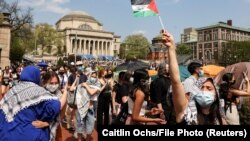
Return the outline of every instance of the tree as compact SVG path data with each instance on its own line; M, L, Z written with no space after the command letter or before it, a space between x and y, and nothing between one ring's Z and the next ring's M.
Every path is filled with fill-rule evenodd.
M23 48L23 44L25 44L22 39L14 37L13 39L12 37L12 45L10 49L10 52L13 52L11 53L10 54L10 59L13 63L18 62L21 60L22 60L22 58L25 53L25 49Z
M141 34L133 34L135 35L131 35L127 36L121 46L121 50L124 55L125 58L136 58L145 59L149 50L150 43L148 41L146 37L145 37Z
M57 61L57 66L61 66L65 65L64 62L62 58L58 58L60 59Z
M17 58L13 56L18 56L22 54L24 52L31 50L32 47L33 49L32 39L33 35L32 33L33 17L31 13L32 9L30 8L28 8L24 10L20 8L17 1L9 4L3 0L0 0L0 11L4 11L5 12L10 13L11 36L10 54L10 58L11 62L15 61L19 61L22 59L18 60L17 60L13 58Z
M233 41L226 43L222 48L222 54L219 61L221 65L227 66L228 65L234 64L240 62L246 62L250 61L250 53L249 55L250 49L250 41Z
M185 55L192 54L192 49L188 46L185 44L182 44L178 45L176 50L177 54L181 55Z
M55 30L52 25L50 25L47 23L41 23L36 25L34 33L36 44L36 45L40 45L42 48L42 55L46 52L51 55L62 55L64 51L62 39L63 39L63 35ZM57 49L55 54L52 54L53 50L53 46L56 46L56 50Z

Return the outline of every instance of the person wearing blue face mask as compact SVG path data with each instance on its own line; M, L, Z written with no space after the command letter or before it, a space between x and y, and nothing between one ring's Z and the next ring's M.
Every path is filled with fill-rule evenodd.
M196 125L221 125L225 124L224 116L221 110L220 102L217 91L212 78L208 78L204 77L198 78L198 74L197 75L197 81L190 87L189 87L191 95L190 97L187 97L186 92L180 78L177 59L176 54L176 48L173 36L167 32L163 31L163 36L165 41L165 45L168 49L169 65L170 76L172 84L173 98L173 102L175 110L177 124ZM196 72L198 73L198 68Z
M192 90L194 89L192 89L198 79L199 78L204 76L204 71L202 69L202 64L201 64L197 62L191 62L188 66L188 68L187 68L189 72L191 75L191 76L184 80L183 83L185 91L187 96L191 97L191 95L189 95L193 93Z
M60 115L64 115L65 113L65 111L63 109L65 104L66 104L67 95L67 91L65 88L62 92L59 88L59 78L56 72L52 71L49 71L44 74L42 82L45 89L49 91L52 94L57 96L55 97L58 97L61 103L61 108ZM59 115L56 120L52 122L48 122L37 120L32 122L32 125L36 127L37 128L43 128L50 127L50 134L51 140L53 140L57 141L62 140L62 126L60 122L61 120ZM53 128L53 126L57 127L58 128Z
M82 103L88 103L87 106L88 107L82 106L77 108L77 112L76 116L77 122L76 127L76 131L78 139L79 140L84 136L82 135L86 134L86 141L87 141L91 140L91 136L94 129L95 124L96 110L98 97L101 91L105 88L106 84L102 86L101 85L101 84L97 77L97 72L95 71L91 71L89 75L89 77L87 81L80 84L80 88L81 87L83 87L84 90L83 93L80 93L81 96L86 95L87 95L87 99L86 97L77 99L76 101L78 106L79 105ZM78 97L78 93L77 92L76 97ZM86 110L86 114L85 112L81 112ZM81 90L83 88L81 88L79 89Z

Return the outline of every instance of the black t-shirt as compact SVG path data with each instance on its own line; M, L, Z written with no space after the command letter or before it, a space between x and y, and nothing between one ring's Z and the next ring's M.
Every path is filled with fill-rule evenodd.
M166 99L168 92L169 89L171 84L171 81L169 77L164 77L162 76L158 78L151 83L150 90L150 95L151 101L157 104L160 103L166 103Z
M122 97L124 96L128 96L129 92L129 86L126 84L115 84L117 85L116 98L117 99L115 99L117 103L121 104L122 102Z

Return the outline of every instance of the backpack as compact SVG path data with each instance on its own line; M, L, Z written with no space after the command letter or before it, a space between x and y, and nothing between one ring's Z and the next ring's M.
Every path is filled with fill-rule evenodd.
M74 92L68 92L67 97L67 103L70 108L76 109L77 107L76 102L76 98L77 86L75 91L74 89Z
M77 107L76 102L76 94L78 87L79 81L78 79L78 82L77 82L75 90L73 92L69 91L68 90L67 98L67 102L68 106L74 109L78 108Z

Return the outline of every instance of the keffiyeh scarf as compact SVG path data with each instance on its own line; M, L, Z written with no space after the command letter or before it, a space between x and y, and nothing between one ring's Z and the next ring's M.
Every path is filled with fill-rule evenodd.
M77 109L80 115L81 120L83 120L85 117L88 111L89 107L89 103L91 95L89 95L87 91L83 86L79 85L76 87L78 87L76 93L76 97ZM89 85L90 88L100 90L100 87L93 85ZM90 84L89 82L88 84Z
M54 95L53 95L43 88L32 82L26 82L22 81L7 92L5 96L0 102L0 108L3 112L5 116L7 122L12 122L17 114L24 109L28 108L28 107L36 105L44 101L51 100L58 100L58 98ZM58 124L51 123L52 125L56 125ZM51 133L52 134L56 135L54 134L52 130ZM51 127L56 129L57 127Z

